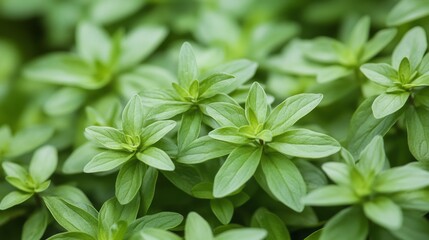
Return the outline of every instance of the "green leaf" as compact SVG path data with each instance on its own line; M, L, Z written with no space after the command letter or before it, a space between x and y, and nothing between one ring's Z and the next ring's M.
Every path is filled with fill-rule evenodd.
M28 176L28 171L20 165L13 162L6 161L2 163L3 170L5 171L7 177L11 177L16 178L22 181L26 181Z
M338 162L328 162L322 165L322 167L323 171L327 174L330 179L337 184L342 185L350 186L351 184L351 179L349 167L347 164Z
M120 69L125 69L129 67L132 67L139 63L151 54L162 42L166 37L168 32L167 28L160 26L141 26L133 30L125 36L121 42L121 54L119 62ZM122 3L121 6L122 7L124 3ZM113 10L117 12L117 9Z
M46 102L43 107L45 112L50 115L55 116L68 114L73 112L80 108L84 103L87 97L87 92L82 89L78 88L70 87L64 87L54 93Z
M429 15L429 7L425 1L415 0L402 0L393 7L390 11L388 15L386 20L387 24L391 26L395 26L403 24Z
M365 16L359 19L359 20L354 26L352 30L350 35L347 40L347 44L348 46L354 53L359 54L368 40L368 36L370 31L370 20L369 16Z
M410 240L425 240L427 237L429 233L429 224L427 220L423 217L422 216L421 212L408 211L404 211L403 216L403 223L401 227L397 230L391 230L390 232L394 235L401 239Z
M222 127L212 130L209 134L209 136L214 139L230 143L237 144L245 144L251 141L247 137L240 133L238 128L236 127Z
M279 154L271 154L262 158L261 164L264 175L269 189L274 196L280 201L287 206L296 211L300 212L305 208L301 200L306 192L306 186L303 178L297 167L293 163L292 161Z
M180 50L178 64L178 77L179 83L183 88L188 89L193 81L198 79L198 67L196 61L196 59L193 52L192 47L189 43L185 42L182 46Z
M174 234L174 233L159 229L152 228L149 228L142 230L136 238L131 238L131 240L137 240L141 239L148 240L181 240L182 238Z
M49 178L54 172L56 168L58 159L57 151L54 147L50 146L46 146L41 148L40 148L34 153L30 163L29 169L29 173L33 179L37 183L41 183L49 179Z
M421 27L417 26L408 31L401 40L394 50L392 56L392 65L395 69L399 69L399 65L403 58L408 58L410 63L411 69L412 72L416 70L422 59L427 49L427 42L425 30Z
M15 191L8 193L2 200L0 203L0 210L4 210L10 208L23 202L27 200L34 195L32 194L34 193L25 193L18 191Z
M146 149L142 152L137 153L137 158L144 163L150 166L160 170L171 171L173 171L175 168L174 164L168 155L162 150L158 148L154 147L151 147Z
M92 236L85 233L79 232L64 232L66 233L61 233L54 235L51 237L46 240L96 240Z
M210 201L210 205L213 212L217 218L221 223L225 225L227 224L231 221L234 211L234 207L231 201L227 199L223 198L221 199L211 199Z
M121 205L116 198L111 198L103 204L100 210L98 217L98 223L99 229L103 229L103 232L108 232L114 224L120 221L124 221L129 225L136 219L139 208L139 203L141 202L137 198L129 203L125 205Z
M251 226L254 227L262 228L266 230L268 234L267 235L266 240L291 240L289 232L284 223L277 215L263 208L261 208L256 211L252 217L251 222Z
M141 206L143 210L144 213L147 213L152 202L155 194L157 178L158 178L158 172L155 168L149 167L146 171L143 180L141 190Z
M367 219L363 215L362 210L358 207L352 207L343 210L329 220L323 229L321 235L320 240L325 240L342 239L346 236L353 236L353 240L363 240L367 239L368 229L368 223Z
M35 192L34 185L31 181L28 175L25 179L20 179L15 177L7 176L6 176L5 180L10 184L16 188L20 190L28 193L32 193Z
M394 38L398 31L394 28L390 28L388 29L383 29L377 32L365 45L363 49L363 52L360 61L362 63L366 62L375 56L391 42Z
M215 237L215 240L232 240L239 239L256 240L260 240L265 239L265 238L267 234L266 230L262 229L252 228L244 228L242 229L232 229L221 233Z
M21 239L24 240L38 240L42 238L48 224L49 216L46 209L44 208L43 208L32 213L30 217L28 218L24 224Z
M379 119L387 116L398 111L399 110L404 106L408 99L411 93L407 92L400 92L398 93L383 93L378 96L374 101L372 105L372 110L375 118Z
M132 158L133 154L128 152L110 151L106 151L101 153L100 153L92 158L91 161L86 164L83 170L86 173L102 172L109 171L116 168L120 166Z
M52 127L45 125L34 125L31 127L25 128L17 133L12 139L10 143L9 150L6 154L6 156L11 157L15 157L21 155L30 151L38 147L44 143L52 137L54 133L54 129Z
M306 115L310 112L322 101L323 95L319 94L306 94L299 94L288 98L272 110L265 124L265 129L270 129L275 137L276 136L286 132L287 129L292 126L300 119Z
M310 130L302 129L293 129L286 132L274 138L273 138L272 142L267 144L271 148L283 154L299 157L308 158L320 158L328 156L338 152L341 148L340 144L333 138L327 135L320 133L314 132Z
M409 149L412 154L417 160L422 161L429 161L429 112L425 109L421 108L409 107L406 112L406 122L408 145Z
M234 76L224 73L215 73L202 80L200 86L199 92L200 96L200 98L208 98L212 97L217 94L221 94L228 90L234 79Z
M258 84L260 83L254 82L251 87L249 91L245 106L245 115L249 122L251 122L249 116L249 111L251 110L255 115L256 119L258 123L264 123L266 119L269 110L268 107L267 97L265 92L261 85Z
M210 226L201 216L194 212L190 212L187 217L185 227L185 239L188 240L199 240L203 239L208 240L214 240L213 236L212 231Z
M93 216L85 209L79 206L66 201L58 197L46 196L43 198L44 202L54 218L56 222L66 229L67 231L74 232L74 231L86 233L92 236L92 237L96 237L97 233L97 219ZM85 207L93 208L89 206Z
M62 171L66 174L71 174L82 173L85 166L89 161L99 153L99 151L94 145L89 142L87 143L82 145L74 149L74 151L68 157L65 161L62 167Z
M378 197L374 199L363 204L364 213L368 218L377 224L388 229L394 230L400 228L402 224L402 212L400 207L393 202L393 201L386 197Z
M227 142L219 141L212 138L208 136L204 136L199 138L194 141L186 148L181 152L180 152L178 157L177 162L188 164L195 164L207 161L208 160L224 156L232 152L236 147L236 146Z
M240 105L234 104L221 102L217 102L208 105L205 110L209 116L213 118L221 127L240 127L248 124L245 114L244 109L239 106Z
M81 56L87 61L92 63L93 62L99 61L103 63L107 63L109 59L112 46L109 35L101 28L91 23L87 22L83 22L78 25L77 30L76 40L77 44L77 50L80 56Z
M329 66L322 68L324 69L319 70L317 75L316 80L319 83L327 83L350 75L353 73L352 69L338 65L331 65L333 66Z
M182 115L182 118L180 126L178 132L177 139L179 150L179 152L185 148L193 141L198 138L198 137L200 133L202 118L202 116L201 112L197 111L188 111Z
M396 167L382 172L378 175L374 184L374 189L379 192L387 193L403 191L408 191L415 190L429 186L429 172L413 166L403 165L405 166Z
M141 186L145 170L143 165L139 162L133 161L123 165L120 170L117 176L115 186L115 194L120 204L124 205L130 203L136 196Z
M211 182L201 182L192 187L191 192L193 197L204 199L214 199L213 194L213 183Z
M144 148L152 145L159 141L161 139L172 130L176 126L176 122L171 120L166 120L162 121L157 121L145 127L142 131L141 136L141 140L143 144Z
M124 109L122 113L122 123L123 131L127 134L131 136L139 136L141 133L143 126L144 121L143 106L141 99L138 95L134 95L127 104Z
M99 79L95 77L96 73L93 65L75 54L67 53L53 53L40 58L31 63L24 71L25 78L36 81L66 86L79 87L86 89L98 89L106 84L110 80L109 76Z
M385 118L379 119L374 118L371 107L374 97L372 97L365 100L358 108L353 115L351 121L349 128L347 139L348 149L352 154L357 159L360 153L375 136L380 135L382 136L388 132L388 131L393 125L397 120L401 113L400 111L387 116Z
M324 228L320 229L307 236L304 240L319 240L321 236L321 234L323 230L323 229Z
M99 126L91 126L86 128L84 133L86 138L91 141L97 144L98 145L103 146L108 149L117 150L123 150L124 148L124 144L126 144L126 141L124 133L116 129L111 127Z
M212 69L208 74L209 75L219 72L229 74L235 77L235 79L226 91L223 93L228 94L232 92L242 85L254 76L258 65L257 63L246 59L242 59L238 60L235 60L218 66Z
M241 146L232 151L216 175L214 181L214 186L213 193L214 197L219 198L226 196L230 194L235 191L248 181L254 174L259 164L261 158L262 152L262 148L256 148L252 146Z
M154 228L166 230L174 228L181 224L183 220L183 216L177 213L171 212L161 212L154 214L150 215L146 215L140 218L135 221L130 225L129 230L133 232L136 231L149 228Z
M369 63L362 65L360 68L361 72L370 80L382 86L389 87L393 86L395 84L393 83L397 78L398 74L397 70L396 70L389 65L385 63Z
M343 186L332 185L328 185L310 192L305 198L304 201L307 205L316 206L329 206L344 205L348 205L356 203L360 201L360 199L353 191L353 190L347 187Z
M310 59L319 62L329 64L341 63L342 64L347 65L348 63L344 56L348 51L347 47L342 43L337 40L326 37L318 37L312 41L310 47L306 52L307 54L305 56Z
M383 139L381 136L376 136L361 152L358 164L359 168L361 169L363 173L371 175L374 174L376 175L381 172L384 166L386 159L384 148Z

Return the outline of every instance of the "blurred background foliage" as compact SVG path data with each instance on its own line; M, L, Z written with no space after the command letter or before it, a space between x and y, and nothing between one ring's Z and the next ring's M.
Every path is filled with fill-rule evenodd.
M363 99L379 92L376 86L369 86L364 77L354 68L355 74L339 76L340 80L323 83L317 82L317 75L325 65L305 57L312 54L316 38L322 36L345 41L358 21L362 16L370 16L370 37L378 31L390 27L396 27L398 32L392 41L371 61L382 62L389 58L391 51L406 31L417 24L427 29L429 22L429 3L420 0L255 0L51 0L0 0L0 126L8 125L14 134L36 126L44 125L53 129L55 135L47 142L59 148L60 163L67 159L75 148L83 143L83 128L90 125L109 125L114 123L123 105L135 91L163 87L175 80L179 47L185 41L192 42L200 70L204 71L232 60L244 58L257 62L259 66L254 79L265 85L268 93L275 97L277 103L294 94L305 92L321 92L325 95L321 106L301 122L311 128L327 133L341 141L346 139L351 116ZM143 27L166 31L145 57L126 69L111 75L112 84L84 90L85 98L74 97L85 102L70 111L58 114L47 112L46 101L63 88L60 84L51 84L29 79L23 73L35 60L53 53L78 52L77 30L83 21L93 23L114 39L118 31L125 33ZM253 212L260 206L268 206L285 221L293 234L299 239L305 236L321 223L311 208L306 209L301 213L295 213L269 198L252 184L248 184L247 194L253 195L250 201L235 211L234 222L249 224ZM209 201L189 197L160 175L152 211L169 210L184 213L194 210L208 211ZM96 207L100 207L104 200L113 194L111 187L115 178L111 176L95 176L80 174L78 178L74 175L55 175L57 183L72 183L87 193ZM386 135L386 150L392 165L400 165L413 158L408 151L404 129L401 122ZM3 226L7 219L0 212L0 232L6 232L13 239L25 218L19 217ZM319 179L307 179L315 187L328 180L314 164L302 161L300 168L319 173ZM147 48L142 42L136 41L131 47L131 51ZM321 211L318 216L323 219L332 215L332 209ZM189 170L189 177L199 183L201 177ZM0 197L10 189L2 182L0 188ZM28 161L28 153L19 153L21 160ZM26 213L18 210L14 216L20 216ZM150 30L146 35L152 38ZM130 85L121 85L122 81ZM240 100L240 91L236 96Z

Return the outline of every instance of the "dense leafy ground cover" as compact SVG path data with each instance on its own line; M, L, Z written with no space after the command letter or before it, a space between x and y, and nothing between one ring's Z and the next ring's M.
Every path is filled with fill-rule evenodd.
M429 0L331 0L327 1L237 0L186 1L112 0L2 0L0 4L0 239L113 240L131 239L162 240L256 240L260 239L353 240L424 240L429 238L429 56L427 52L427 32L429 28Z

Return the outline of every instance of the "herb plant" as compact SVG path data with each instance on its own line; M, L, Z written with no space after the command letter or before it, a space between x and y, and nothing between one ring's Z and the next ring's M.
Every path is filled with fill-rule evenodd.
M0 238L31 240L238 240L344 240L426 240L429 236L429 56L427 52L427 28L429 21L429 2L425 0L339 0L319 1L243 0L187 1L99 0L95 1L3 0L0 7Z

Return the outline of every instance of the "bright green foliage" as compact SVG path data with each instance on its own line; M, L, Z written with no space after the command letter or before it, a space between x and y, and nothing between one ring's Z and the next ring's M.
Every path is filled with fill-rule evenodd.
M356 160L344 150L343 154L345 162L330 162L323 164L322 169L336 185L328 185L310 192L305 198L305 203L314 206L355 205L341 212L328 222L321 235L321 239L333 239L337 236L349 233L352 231L359 235L358 239L365 239L368 231L368 223L365 217L376 224L390 231L394 231L398 230L405 224L403 219L407 209L418 210L423 210L419 204L419 199L410 200L404 204L404 200L399 197L405 193L410 194L414 194L424 191L428 191L424 188L429 186L429 172L423 170L414 166L407 165L391 168L386 167L386 158L384 150L383 139L378 135L363 149L358 160ZM337 221L345 221L345 219L356 219L359 223L354 224L342 229L335 227L338 223Z
M0 238L30 240L269 240L427 240L429 235L429 58L427 52L428 0L339 0L317 1L252 0L170 1L121 0L66 1L44 0L2 0L0 4L0 196Z
M260 162L270 191L280 201L295 210L302 211L303 206L299 199L306 193L305 184L297 168L288 158L292 156L310 158L319 158L328 156L340 151L340 145L335 139L323 134L304 129L291 129L294 123L314 109L323 97L317 94L302 94L287 99L271 111L265 92L258 83L254 83L249 91L244 110L238 105L233 105L229 103L212 103L207 108L207 113L221 126L208 133L210 137L220 141L228 142L237 146L229 155L225 162L216 175L214 180L213 193L214 197L224 197L235 192L249 180L257 170ZM221 114L228 111L235 111L234 114ZM310 145L315 151L307 151ZM278 155L273 152L278 152L285 155Z
M162 149L152 146L157 142L175 127L176 123L169 120L159 121L145 126L145 122L142 104L139 96L135 95L128 103L125 107L122 113L122 128L118 129L110 127L105 127L93 126L86 128L85 133L86 137L105 150L93 157L91 161L87 163L83 171L87 173L105 172L120 168L116 183L116 195L119 201L123 204L129 203L136 195L141 187L144 174L148 167L152 167L161 170L171 171L175 168L174 164L168 155Z

